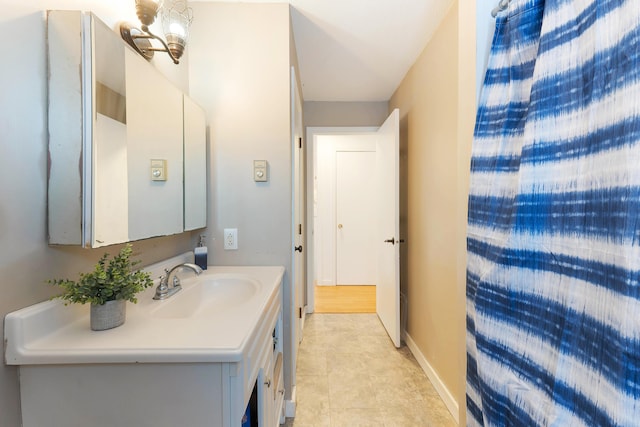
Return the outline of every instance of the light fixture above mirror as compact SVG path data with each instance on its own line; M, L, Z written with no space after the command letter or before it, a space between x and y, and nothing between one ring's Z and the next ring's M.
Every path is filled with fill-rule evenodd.
M179 58L183 55L189 34L189 28L193 18L192 11L185 0L135 0L137 16L141 23L140 29L128 23L121 23L120 32L123 39L147 60L151 60L156 51L167 52L175 64L179 64ZM155 20L159 12L161 16L163 30L166 41L151 32L148 28ZM151 41L153 38L162 44L162 48L154 47Z

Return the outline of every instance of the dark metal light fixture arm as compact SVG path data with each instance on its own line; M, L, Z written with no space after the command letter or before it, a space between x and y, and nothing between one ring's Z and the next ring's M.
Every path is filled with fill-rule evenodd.
M149 36L139 35L135 35L134 38L152 38L157 40L163 45L164 49L156 48L152 47L147 49L153 51L167 52L175 64L179 64L179 60L173 54L164 40L158 36L149 31L148 25L142 25L141 27L142 31L146 33Z

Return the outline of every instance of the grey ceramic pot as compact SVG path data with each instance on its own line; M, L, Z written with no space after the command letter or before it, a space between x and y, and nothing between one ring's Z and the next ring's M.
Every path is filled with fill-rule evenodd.
M91 330L98 331L110 329L120 326L125 322L126 316L126 300L115 300L113 301L108 301L102 305L97 305L91 304L90 318Z

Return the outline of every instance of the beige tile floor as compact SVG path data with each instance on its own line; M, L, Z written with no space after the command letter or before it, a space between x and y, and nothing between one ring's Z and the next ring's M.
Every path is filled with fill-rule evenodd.
M300 346L297 364L297 401L296 418L286 420L285 427L456 427L455 421L407 347L394 348L376 314L312 314L307 317L304 330L304 339Z

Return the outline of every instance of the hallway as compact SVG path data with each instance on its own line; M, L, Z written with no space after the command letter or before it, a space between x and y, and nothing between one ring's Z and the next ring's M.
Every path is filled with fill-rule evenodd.
M456 425L455 421L407 347L395 348L386 333L376 314L310 314L306 318L303 341L300 346L297 368L297 406L295 419L287 419L285 427L450 427Z

